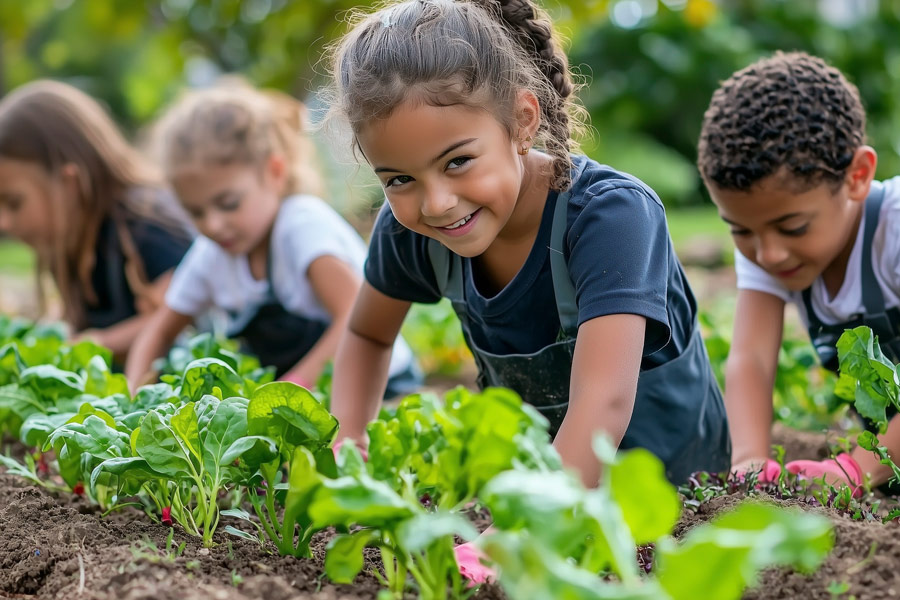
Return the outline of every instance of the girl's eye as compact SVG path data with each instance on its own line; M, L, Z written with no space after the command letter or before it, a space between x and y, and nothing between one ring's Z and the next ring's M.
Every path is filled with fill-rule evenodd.
M471 158L467 156L462 156L450 160L447 166L448 169L456 169L461 167L471 160Z
M749 230L736 230L732 229L730 232L732 236L745 236L749 234Z
M807 232L808 228L808 224L792 229L782 230L782 234L789 236L802 236Z
M385 188L400 186L413 180L411 176L401 175L400 176L390 177L384 184Z

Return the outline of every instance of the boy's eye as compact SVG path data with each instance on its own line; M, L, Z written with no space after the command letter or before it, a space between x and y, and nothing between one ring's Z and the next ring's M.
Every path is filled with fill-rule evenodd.
M411 176L401 175L400 176L390 177L384 184L385 188L398 186L409 182L413 180Z
M793 236L800 236L806 233L808 229L808 224L803 224L805 225L792 229L783 229L782 232L784 235Z
M457 157L449 161L448 166L447 164L448 169L455 169L461 167L471 160L471 158L467 156L460 156L462 157Z

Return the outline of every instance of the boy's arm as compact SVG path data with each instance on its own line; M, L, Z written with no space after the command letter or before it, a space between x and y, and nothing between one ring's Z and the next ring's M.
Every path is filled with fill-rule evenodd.
M314 383L322 371L327 361L334 357L339 341L348 321L360 284L360 277L349 264L332 255L325 255L318 258L312 262L307 270L307 276L318 299L331 316L331 323L320 338L300 361L282 378L310 384Z
M763 465L770 454L771 427L773 412L772 397L784 324L784 300L759 290L738 290L732 342L726 365L725 382L725 403L732 442L732 468L742 470Z
M177 336L186 326L192 322L192 317L175 311L163 304L151 315L147 319L146 323L135 340L128 355L128 359L125 365L125 374L132 391L143 383L151 367L153 360L163 355L172 344Z
M585 321L579 328L572 367L568 410L554 443L565 465L577 470L586 486L597 487L599 480L600 466L592 449L593 436L599 431L605 432L616 446L620 443L630 422L634 406L646 327L646 318L633 314L614 314Z
M393 345L410 306L409 302L398 300L382 294L365 281L361 287L351 314L349 324L340 341L335 358L331 411L341 425L336 442L348 438L359 441L365 446L365 426L377 416L387 382L390 361Z

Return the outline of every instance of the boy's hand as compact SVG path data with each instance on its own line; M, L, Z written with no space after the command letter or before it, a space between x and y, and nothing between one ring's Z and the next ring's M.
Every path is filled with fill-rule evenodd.
M750 473L758 473L757 480L761 483L771 483L777 481L781 473L781 468L778 462L772 459L763 457L750 459L732 465L730 471L735 474L738 479L743 480Z
M289 371L284 374L277 380L282 381L291 382L308 390L312 390L314 387L314 385L295 371Z
M863 478L862 470L857 462L847 453L840 453L833 459L829 458L821 461L807 460L798 460L787 463L785 467L788 471L802 478L813 479L823 478L826 483L833 485L849 485L853 490L854 497L862 497L863 490L862 486Z
M368 454L367 449L363 447L358 444L353 440L347 437L340 439L332 446L333 453L336 460L339 451L343 444L348 443L355 445L359 451L364 461L368 462Z

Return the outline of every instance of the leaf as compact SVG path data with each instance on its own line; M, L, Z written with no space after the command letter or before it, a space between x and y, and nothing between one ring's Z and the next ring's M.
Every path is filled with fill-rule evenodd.
M176 479L193 477L195 470L191 458L192 452L181 438L156 410L152 410L144 417L139 428L135 430L136 438L134 438L136 454L146 460L152 470ZM189 402L191 415L193 412L193 405ZM187 427L188 432L193 431ZM187 415L182 419L188 419Z
M468 520L456 513L440 512L438 513L420 513L400 523L396 530L397 540L401 547L407 552L412 553L425 551L437 541L443 539L448 539L452 544L454 536L458 536L465 541L474 540L478 535L477 531Z
M337 583L352 583L358 573L362 570L364 562L363 549L379 539L377 532L370 530L362 530L349 534L337 535L329 541L326 547L325 572L330 579Z
M319 528L330 526L349 526L355 524L371 527L384 527L410 517L421 508L406 501L387 485L377 481L366 475L362 475L357 479L345 476L334 480L325 479L315 493L310 506L309 511L314 527Z
M181 385L181 394L191 400L197 401L204 396L213 393L214 388L218 387L224 397L239 396L243 395L243 378L234 371L230 366L220 359L212 358L202 358L190 362L183 373Z
M765 567L790 565L802 570L810 570L819 564L831 549L833 542L832 527L828 519L819 515L747 501L736 509L690 531L680 546L671 541L657 545L658 569L658 582L674 600L693 599L701 589L705 596L725 600L738 599L746 586L754 583L757 571Z
M298 445L305 445L316 448L330 445L337 433L338 425L336 420L318 401L310 392L301 387L289 382L273 382L261 386L253 393L247 408L248 432L252 435L263 435L274 439L280 447L287 446L287 451Z
M637 448L619 454L619 461L606 467L610 481L612 499L620 508L635 543L641 545L653 542L658 538L671 532L681 515L682 504L676 489L666 478L663 464L658 458L645 449ZM648 499L652 499L652 509L648 510L647 503Z

